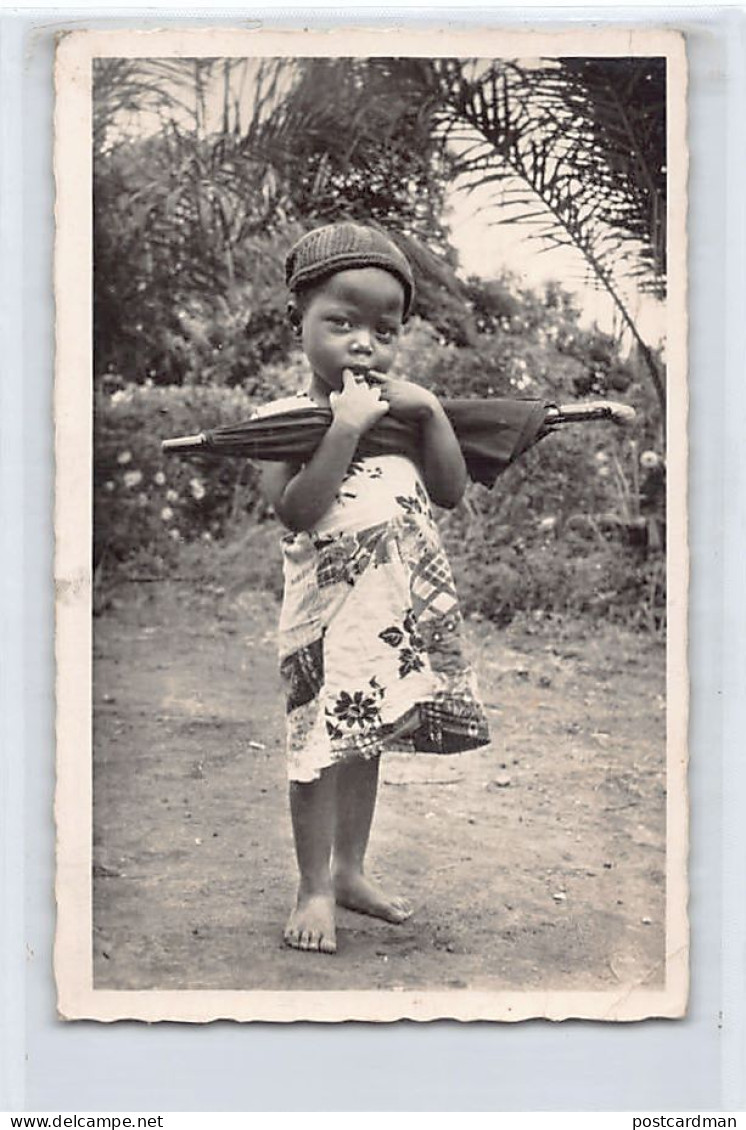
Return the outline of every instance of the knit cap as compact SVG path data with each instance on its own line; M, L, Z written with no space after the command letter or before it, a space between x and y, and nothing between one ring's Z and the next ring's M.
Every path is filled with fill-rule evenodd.
M404 319L409 315L414 297L414 280L409 262L395 244L380 231L352 222L345 221L315 229L302 236L290 250L285 263L287 285L292 292L344 270L375 267L391 272L401 283L405 292Z

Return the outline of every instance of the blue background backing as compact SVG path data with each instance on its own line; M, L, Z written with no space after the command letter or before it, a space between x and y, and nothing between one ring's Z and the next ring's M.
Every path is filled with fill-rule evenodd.
M690 542L692 559L691 628L691 822L692 994L688 1019L625 1025L584 1023L335 1025L176 1025L65 1023L56 1020L51 960L54 927L53 548L52 71L54 33L68 26L144 26L147 14L76 10L4 14L0 19L2 355L0 471L4 517L0 526L3 652L11 651L0 681L3 923L0 927L2 1083L0 1109L53 1110L416 1111L744 1109L744 825L746 774L742 759L745 615L742 562L746 559L743 500L744 340L744 156L746 152L743 12L602 9L603 20L687 29L692 77L690 272L691 304ZM517 24L526 10L477 9L457 12L459 25ZM291 27L343 21L275 11L249 13ZM561 17L587 22L601 13L566 9ZM413 11L387 9L387 18L421 23ZM230 13L191 11L183 17L207 14L211 24ZM382 22L382 9L368 9L364 23ZM429 22L443 25L450 11L429 12ZM533 17L560 17L542 8Z

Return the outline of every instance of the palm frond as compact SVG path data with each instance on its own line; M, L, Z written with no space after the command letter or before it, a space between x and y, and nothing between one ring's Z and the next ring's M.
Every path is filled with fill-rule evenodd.
M527 238L543 241L544 246L572 246L580 253L596 282L608 292L646 359L662 405L665 389L655 358L641 337L622 293L627 280L662 296L665 288L665 115L665 61L656 59L572 59L548 60L544 66L525 68L518 62L499 60L478 68L473 60L434 60L433 67L440 83L439 129L456 152L453 166L466 193L502 190L501 220L528 224Z

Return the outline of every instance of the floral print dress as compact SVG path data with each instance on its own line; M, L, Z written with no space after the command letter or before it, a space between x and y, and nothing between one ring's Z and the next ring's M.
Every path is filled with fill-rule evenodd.
M488 744L489 734L474 675L462 652L462 620L451 573L419 471L411 460L397 454L353 460L335 501L314 529L284 536L284 596L279 629L280 668L286 692L288 769L290 780L305 782L316 779L324 768L350 757L374 758L386 750L453 753ZM288 410L299 403L291 397L260 410L259 415Z

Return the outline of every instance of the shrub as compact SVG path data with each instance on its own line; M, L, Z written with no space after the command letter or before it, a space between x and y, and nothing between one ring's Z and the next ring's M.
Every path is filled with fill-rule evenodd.
M258 475L255 465L238 459L181 458L162 454L161 440L249 417L254 405L243 390L201 387L161 387L129 385L110 393L97 393L94 408L94 561L106 560L108 567L135 563L157 573L174 567L181 543L202 540L205 544L225 536L226 530L248 514L261 515L262 509L257 497Z
M508 624L520 611L588 617L652 629L662 627L665 609L665 579L662 555L646 546L645 523L635 512L635 496L629 482L632 463L637 457L637 445L602 425L586 425L546 438L501 477L491 491L472 484L461 507L441 517L442 535L454 569L465 613L475 613L498 624Z

